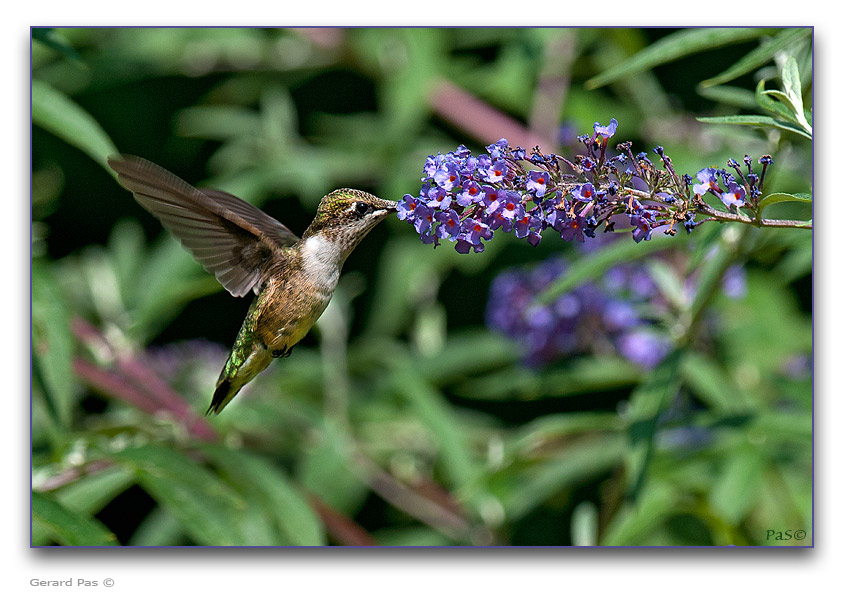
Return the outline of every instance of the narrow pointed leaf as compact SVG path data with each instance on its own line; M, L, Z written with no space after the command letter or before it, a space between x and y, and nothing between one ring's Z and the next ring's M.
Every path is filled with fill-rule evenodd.
M513 520L523 517L556 493L575 486L618 465L624 457L625 443L623 436L616 434L608 434L598 439L586 439L578 441L533 464L514 475L508 467L492 476L490 483L491 491L497 495L508 519Z
M760 484L763 478L763 471L765 467L764 457L757 448L748 447L743 451L733 453L725 462L721 474L714 484L713 489L709 495L711 505L718 514L732 524L738 524L752 508L755 501L760 495Z
M811 127L805 116L800 75L797 63L793 55L790 55L784 63L781 75L785 93L789 98L790 102L793 107L794 115L799 125L807 131L811 133Z
M697 52L746 41L770 34L776 30L757 28L700 28L680 31L665 37L610 69L586 81L585 86L588 90L595 89L620 79Z
M791 101L797 113L802 113L803 109L802 90L799 71L795 58L790 54L783 65L781 74L784 91Z
M735 106L746 109L753 109L757 107L757 102L754 93L744 88L723 85L708 87L703 87L699 85L697 91L699 95L706 98L723 104Z
M775 99L787 109L779 111L785 118L793 121L798 124L800 123L796 105L793 101L791 96L781 91L773 89L774 90L767 90L762 93L764 96Z
M266 524L270 520L284 535L286 543L299 546L319 546L325 544L324 532L320 521L316 514L282 470L265 459L250 453L213 445L204 447L204 452L229 475L232 483L260 506L259 510Z
M780 102L773 99L771 93L765 89L765 79L759 81L756 88L755 95L756 103L762 108L783 119L787 119L794 120L794 116L787 106Z
M681 382L680 368L683 352L676 349L664 359L632 394L630 400L630 413L628 431L630 442L626 463L628 478L628 497L635 501L644 487L654 451L655 436L659 425L659 417L680 388Z
M107 157L119 152L110 138L95 119L71 99L45 82L35 79L32 82L32 119L33 123L56 135L88 155L106 169L112 177L117 175L107 166Z
M432 435L437 441L443 463L444 471L448 477L449 486L458 489L467 485L477 474L478 466L475 462L468 444L465 433L443 395L418 374L411 370L409 365L404 365L395 375L396 388L413 406L420 419L429 429Z
M162 507L156 507L143 520L132 535L127 544L131 546L171 546L182 543L185 538L185 532L177 519Z
M246 502L217 476L193 460L174 450L156 445L146 445L141 447L124 450L111 455L116 462L134 470L139 484L163 507L178 520L182 528L197 544L230 546L250 544L242 537L239 513L246 508Z
M58 501L73 512L92 515L97 513L102 509L119 494L131 486L134 482L134 477L131 472L119 467L112 467L93 474L84 476L63 487L56 492L55 496Z
M78 52L56 33L55 28L51 27L32 27L32 39L41 43L60 53L66 57L81 63L82 59Z
M72 512L49 496L36 492L32 492L32 521L37 524L59 543L66 546L114 546L119 544L116 537L104 526L98 521L85 515Z
M700 83L700 87L712 87L725 83L757 69L769 62L781 50L795 45L802 39L811 35L811 28L792 28L781 31L768 42L761 45L747 54L722 73Z
M718 124L728 124L763 127L773 127L795 133L811 140L813 137L801 128L793 124L772 118L768 116L744 115L735 115L731 116L703 117L696 118L699 122Z
M66 303L50 270L36 259L32 266L32 321L33 374L43 384L44 394L48 401L48 407L58 427L69 428L74 404L74 390L75 380L72 368L73 343L70 331L70 316Z
M769 206L773 204L784 202L797 202L807 204L812 204L812 198L811 194L807 194L801 193L797 194L781 193L774 193L768 195L760 201L759 206L760 212Z

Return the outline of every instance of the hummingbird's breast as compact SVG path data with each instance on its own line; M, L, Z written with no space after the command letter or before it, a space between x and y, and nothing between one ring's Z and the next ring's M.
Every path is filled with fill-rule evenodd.
M317 321L329 303L338 282L342 263L330 245L326 245L325 240L313 237L304 241L298 250L268 274L262 290L265 294L256 325L257 333L268 349L284 351L291 348L303 338Z

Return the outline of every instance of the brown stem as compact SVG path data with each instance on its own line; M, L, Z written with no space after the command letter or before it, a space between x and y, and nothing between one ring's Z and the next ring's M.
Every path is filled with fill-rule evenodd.
M469 540L473 531L469 522L460 514L416 492L410 488L400 483L388 473L384 471L362 454L358 453L354 458L356 468L363 473L362 478L372 490L395 507L400 509L447 536L456 540Z
M99 350L106 350L112 358L117 361L119 372L103 369L81 358L74 359L74 371L93 388L105 395L121 399L151 415L163 411L167 411L182 423L193 436L204 441L216 441L218 437L215 430L206 420L195 413L180 395L135 356L131 354L119 352L97 328L81 318L74 318L72 325L73 332L82 342Z
M575 30L558 29L545 46L544 61L539 76L529 117L529 127L531 132L539 136L543 136L557 129L570 82L570 68L575 55L575 38L576 34ZM557 146L556 142L552 145L542 146Z
M812 230L813 226L809 221L777 219L759 219L753 218L737 213L733 213L722 211L718 211L706 203L701 200L696 203L697 211L710 217L714 220L722 222L737 222L762 227L795 228L806 229ZM624 188L627 193L638 198L659 201L659 198L654 197L650 193L630 188Z
M319 516L330 536L340 545L353 546L378 546L378 542L360 525L331 507L314 495L310 493L309 501L312 508Z
M529 148L536 146L553 146L553 142L543 135L534 134L519 122L487 104L446 79L441 79L434 84L430 99L431 106L437 114L482 142L487 144L495 142L503 137L508 139L509 145Z
M113 463L108 460L96 460L79 467L74 467L63 471L58 474L43 481L35 490L42 492L53 491L82 477L96 474L112 467Z
M811 230L813 227L812 223L807 221L794 220L753 218L737 213L731 213L717 210L702 201L698 205L698 210L718 221L725 222L739 222L756 226L763 227L796 228L807 229Z
M128 383L122 376L100 368L84 359L78 357L73 360L73 371L91 387L103 395L118 398L149 414L153 414L159 410L158 403L152 397Z

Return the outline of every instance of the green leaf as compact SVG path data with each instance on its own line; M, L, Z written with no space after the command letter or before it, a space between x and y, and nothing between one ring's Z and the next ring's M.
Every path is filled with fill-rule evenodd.
M796 114L802 115L803 111L802 88L797 62L793 56L789 55L786 59L783 65L781 75L783 85L783 89L793 107Z
M594 503L590 501L583 501L573 510L571 523L572 543L576 546L593 546L597 545L598 526L598 510Z
M678 505L678 494L675 488L670 487L665 484L654 481L643 491L640 501L625 504L605 529L601 544L607 546L621 546L642 545L655 530L664 522L667 515L674 513Z
M746 109L753 109L757 107L757 102L754 93L744 88L721 85L720 86L704 87L699 86L697 90L698 94L706 98L723 104L735 106Z
M783 66L781 76L784 90L764 90L765 81L761 79L756 88L756 100L761 107L780 117L795 123L802 130L811 137L812 127L803 106L802 92L799 72L796 60L790 55Z
M643 489L653 454L655 435L658 429L660 415L679 390L681 383L680 366L683 358L681 350L674 350L650 373L630 397L630 410L627 418L630 447L626 457L626 464L628 480L628 497L634 501Z
M757 85L755 93L755 99L758 106L766 110L783 119L794 121L795 120L793 112L786 105L779 101L772 99L775 95L765 89L765 85L766 81L762 78Z
M124 299L130 311L134 325L133 330L141 340L146 340L164 327L180 311L181 307L195 299L218 292L223 289L215 277L204 272L202 268L182 247L170 234L163 234L151 251L141 264L138 273L125 289Z
M589 281L602 277L605 272L617 264L643 258L661 250L667 249L675 245L681 245L683 238L672 238L662 235L656 235L649 241L641 243L636 243L628 238L623 238L597 251L574 262L563 277L548 287L535 298L538 303L547 304L557 297L566 293Z
M589 433L618 432L623 429L619 415L615 413L592 412L590 413L572 413L546 414L520 428L508 441L507 452L517 456L536 449L537 444L555 442L561 443L577 436Z
M812 127L809 123L805 114L800 75L797 63L793 55L789 55L784 64L781 75L785 93L788 97L790 102L793 107L794 115L798 123L807 133L812 134Z
M797 202L805 204L812 204L812 194L802 193L793 194L785 193L773 193L764 197L759 204L759 209L760 213L770 205L785 202Z
M134 474L122 467L112 467L93 474L84 476L58 490L55 494L57 501L73 512L91 515L96 514L118 495L132 485L135 481Z
M265 523L271 518L285 537L286 543L298 546L320 546L325 544L325 537L320 520L296 487L279 467L259 456L243 451L229 449L221 446L209 445L202 449L216 465L220 466L229 477L229 481L246 497L253 500L259 504L260 514Z
M32 39L39 42L69 58L79 62L83 61L77 51L56 33L55 29L51 27L32 27Z
M407 528L401 527L386 528L376 531L373 535L380 546L388 547L403 547L407 546L418 547L442 547L452 545L455 542L436 530L422 526L412 526Z
M225 141L245 135L260 137L261 131L261 121L259 115L252 109L237 105L199 105L182 109L177 116L176 124L178 133L183 136Z
M32 327L33 373L43 384L45 396L48 400L49 409L58 426L69 430L74 403L74 387L76 383L72 368L73 342L70 330L70 314L62 294L50 269L38 259L32 262Z
M684 281L668 263L662 260L654 259L647 263L647 269L651 278L654 282L662 296L667 300L669 304L678 309L682 309L686 301L686 291L684 285Z
M113 546L119 544L116 537L104 526L97 520L71 511L47 495L32 491L32 515L33 523L39 524L41 528L47 531L56 542L66 546Z
M700 28L680 31L665 37L612 68L586 81L585 88L592 90L615 81L691 54L727 45L746 41L770 34L776 30L757 28Z
M350 446L342 428L330 420L325 418L323 425L318 428L319 439L316 444L304 450L297 469L297 476L305 488L335 510L348 515L353 515L367 496L368 487L353 469L349 454Z
M448 477L448 485L457 489L466 486L475 478L478 468L468 446L465 431L444 396L429 384L424 377L410 368L408 363L398 368L393 376L395 389L413 405L420 420L427 426L438 445L445 473Z
M786 110L784 114L787 118L797 122L797 107L792 98L787 94L778 90L766 90L761 93L767 97L772 97L776 99L785 106Z
M756 497L758 497L763 476L764 458L757 448L748 447L741 451L735 452L727 459L720 476L714 482L713 489L710 493L710 502L713 508L717 512L728 522L733 525L737 525L750 510Z
M498 498L504 509L505 516L511 523L527 514L556 493L575 486L618 465L623 458L626 442L620 434L609 434L594 438L586 438L574 442L538 462L522 467L517 461L513 467L509 466L495 473L490 480L490 489Z
M179 521L182 529L200 545L223 546L250 545L243 537L240 522L240 514L246 507L246 502L217 476L183 454L159 445L146 445L110 454L114 461L134 470L139 484L169 513Z
M162 507L155 507L143 520L127 542L128 546L171 546L185 544L185 532L177 519Z
M540 373L518 366L510 366L469 378L454 387L455 393L466 398L500 401L516 399L529 400L564 397L629 387L637 382L642 372L637 366L620 357L597 356L578 358L568 362L564 369L549 369Z
M44 82L33 78L32 85L32 119L33 123L56 135L71 145L81 150L101 165L112 177L117 176L107 164L107 158L119 152L109 137L94 118L68 97Z
M806 275L811 274L813 267L813 254L812 237L809 235L803 235L801 240L793 246L773 269L772 273L779 282L788 284Z
M724 276L729 268L741 252L743 243L748 235L747 229L738 229L726 228L720 232L720 241L709 252L697 268L698 279L696 291L688 313L692 316L686 331L687 335L693 335L695 326L700 323L706 308L722 287Z
M697 120L704 123L723 124L729 124L777 128L798 134L811 140L813 137L801 128L790 123L781 121L768 116L746 115L731 115L732 116L696 117Z
M704 88L722 84L755 70L772 60L777 53L783 49L792 46L802 39L811 35L812 30L808 28L788 28L775 35L770 41L765 42L736 62L721 74L701 82L700 87Z
M496 334L481 330L479 331L468 331L452 335L441 349L427 356L417 358L415 363L418 375L433 385L441 385L450 381L462 379L470 375L497 369L513 360L512 342Z
M684 384L702 401L711 409L717 413L734 414L746 412L751 409L752 405L746 393L736 387L735 383L727 370L713 358L700 353L689 352L684 359L681 369Z

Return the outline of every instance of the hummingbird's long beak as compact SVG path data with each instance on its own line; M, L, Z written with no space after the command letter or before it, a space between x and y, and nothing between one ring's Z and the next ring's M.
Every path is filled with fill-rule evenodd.
M379 207L377 211L380 214L382 210L386 214L390 212L397 212L397 202L382 199L380 202Z

